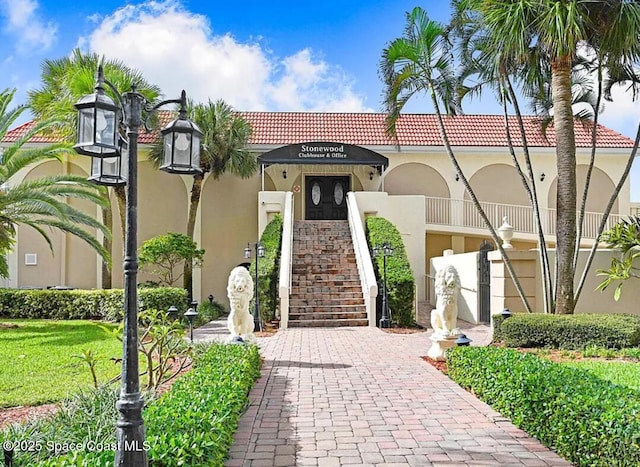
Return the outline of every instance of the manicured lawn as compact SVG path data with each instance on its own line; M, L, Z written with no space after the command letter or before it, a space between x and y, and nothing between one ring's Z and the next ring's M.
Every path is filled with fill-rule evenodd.
M631 361L592 360L585 360L566 363L569 365L590 371L599 377L619 385L625 386L640 391L640 363Z
M82 354L84 350L90 349L101 358L97 365L98 382L103 382L119 374L121 365L113 363L110 358L120 358L122 354L122 343L111 333L115 325L102 322L87 321L17 320L0 320L0 392L0 408L24 405L38 405L43 403L59 401L79 388L93 385L88 365L82 360L72 356Z

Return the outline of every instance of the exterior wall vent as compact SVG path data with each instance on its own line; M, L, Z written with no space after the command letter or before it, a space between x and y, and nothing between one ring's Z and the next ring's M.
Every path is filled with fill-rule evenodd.
M37 254L35 253L29 253L25 254L25 265L30 266L31 266L37 265Z

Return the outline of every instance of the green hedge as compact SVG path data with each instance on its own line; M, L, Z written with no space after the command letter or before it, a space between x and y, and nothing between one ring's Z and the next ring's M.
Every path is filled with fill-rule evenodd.
M36 290L0 289L0 318L23 319L100 319L116 321L122 319L124 303L123 289L85 290ZM186 290L179 288L139 288L138 293L141 309L152 309L167 310L171 305L175 305L182 313L187 310L187 295Z
M260 315L263 322L272 321L275 317L279 301L278 286L282 238L283 220L279 214L276 214L266 227L259 241L265 249L265 257L259 259L259 272L258 270ZM251 264L250 269L251 275L255 282L255 257ZM251 311L254 306L252 300Z
M260 374L260 356L257 346L213 344L198 358L194 369L177 380L169 391L161 397L150 402L144 413L149 465L154 467L191 466L223 466L228 455L239 420L248 402L248 394L255 380ZM75 414L71 411L57 414L45 421L36 421L31 429L27 427L20 432L30 441L53 437L63 443L82 444L89 440L111 446L115 441L115 414L108 417L93 417L88 414ZM50 453L44 449L40 453L30 456L16 452L15 466L65 467L72 466L102 467L114 465L114 451L75 451L45 459ZM16 431L12 432L0 433L0 439L18 440ZM97 398L113 398L117 391L110 395L102 390L95 393ZM57 437L56 433L64 427L64 438ZM113 408L113 400L108 405Z
M540 440L570 462L580 466L623 466L640 465L640 393L631 389L609 383L585 371L554 363L529 354L524 354L512 349L493 347L456 347L447 352L447 364L449 376L462 387L469 390L502 414L512 420L514 424Z
M580 314L570 315L530 314L518 313L504 321L498 320L498 329L497 336L493 339L503 341L507 347L542 347L579 350L592 346L618 349L632 347L640 345L640 316L619 314ZM496 322L494 314L494 327Z
M400 233L394 225L383 217L366 217L366 231L367 241L371 251L375 246L379 246L388 241L394 248L394 255L387 258L387 282L389 306L391 313L392 322L401 326L410 326L415 324L414 301L415 282ZM373 259L376 269L377 282L381 283L383 274L383 258ZM379 289L380 295L383 290Z

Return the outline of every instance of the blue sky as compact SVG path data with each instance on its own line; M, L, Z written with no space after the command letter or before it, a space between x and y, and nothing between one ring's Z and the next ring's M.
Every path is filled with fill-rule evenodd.
M120 59L129 66L141 70L148 80L160 86L167 98L177 97L181 89L186 89L189 96L200 101L222 98L239 110L302 111L381 111L382 84L376 72L381 52L387 43L402 34L406 13L416 5L415 1L393 0L323 0L318 2L246 0L236 2L175 0L142 2L103 1L63 2L56 0L0 0L0 87L18 88L16 103L23 103L27 91L38 87L40 82L40 64L44 58L56 59L67 55L75 47ZM607 104L601 122L633 139L640 117L640 106L618 90L614 104ZM487 94L482 100L465 104L465 113L500 113L500 108ZM422 2L431 18L444 22L449 21L449 2ZM636 163L632 175L632 200L640 200L640 169ZM408 104L408 112L432 112L425 99Z

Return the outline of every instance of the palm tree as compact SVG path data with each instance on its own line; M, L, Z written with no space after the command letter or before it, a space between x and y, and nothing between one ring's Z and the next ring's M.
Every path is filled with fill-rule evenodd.
M383 51L380 66L380 73L385 84L384 104L387 115L387 133L394 137L396 133L396 123L405 104L415 95L425 93L429 96L434 107L442 140L448 155L458 175L499 250L527 311L532 311L524 292L495 230L479 202L460 166L449 142L442 115L441 106L451 115L460 111L458 96L459 86L454 71L451 47L446 29L440 24L429 19L425 11L421 7L417 7L407 14L404 36L396 39Z
M83 226L102 231L106 238L110 236L109 230L98 221L67 203L65 198L85 199L104 207L106 202L94 185L84 178L71 175L61 175L28 180L16 184L13 179L19 171L39 162L50 160L61 160L62 155L74 153L70 144L62 143L35 149L26 149L22 146L35 135L55 126L52 122L39 122L17 141L4 148L0 165L0 266L0 276L8 278L8 267L5 255L10 252L14 241L17 224L31 227L40 233L53 251L53 246L46 228L51 227L73 234L89 244L109 263L110 259L109 253L92 234L82 228ZM0 93L0 140L3 139L9 129L26 108L22 105L10 110L9 106L15 94L15 90L6 89Z
M575 267L574 258L577 242L576 201L576 170L574 120L572 106L572 69L579 47L590 47L600 57L604 66L610 67L637 62L640 51L636 32L640 26L640 6L637 2L611 1L596 2L577 0L516 0L508 2L493 0L461 0L461 4L468 10L475 12L486 35L487 43L492 50L497 51L515 63L523 65L529 62L534 52L544 57L549 64L554 121L558 178L564 182L558 186L557 201L557 254L556 259L557 277L555 298L556 312L561 314L572 313L575 306L574 283Z
M209 100L207 103L189 104L189 117L203 132L201 143L200 164L203 172L211 172L211 176L216 180L226 173L245 178L251 177L258 168L256 155L250 152L247 147L252 130L249 122L235 112L232 107L222 100L213 101ZM197 211L200 203L202 186L204 178L204 174L194 175L187 221L186 235L193 241ZM160 138L153 147L149 156L155 167L159 168L162 162L163 152L162 142ZM188 291L190 299L192 295L192 263L187 260L184 265L184 288Z
M138 92L151 102L155 102L160 96L160 88L146 81L140 72L128 67L118 60L107 59L94 53L85 54L79 49L74 49L70 56L59 59L43 61L41 75L42 87L28 92L28 105L38 120L54 119L56 123L53 128L58 136L65 141L72 142L76 141L77 121L77 111L73 105L83 96L94 92L96 74L99 64L103 65L105 76L121 94L130 90L134 84ZM119 208L122 236L125 234L125 213L126 197L125 188L121 186L114 189ZM104 208L103 219L107 226L112 226L113 210L110 204ZM103 288L110 288L110 273L103 267ZM106 92L117 101L116 97L109 87L105 87ZM104 248L111 248L106 238ZM103 192L108 198L108 189Z

